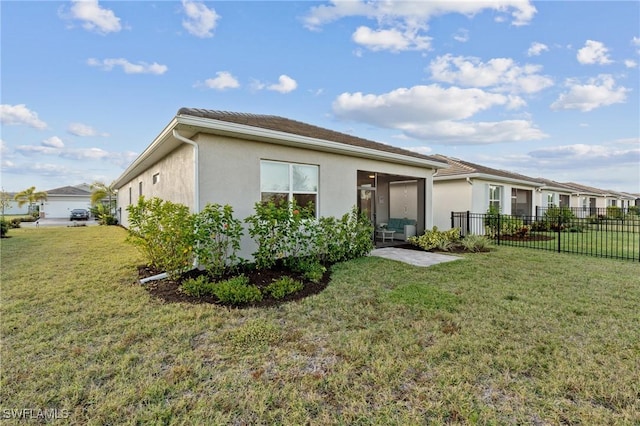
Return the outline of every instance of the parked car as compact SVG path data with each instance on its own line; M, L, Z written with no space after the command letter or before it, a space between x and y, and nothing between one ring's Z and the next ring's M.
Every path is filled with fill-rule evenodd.
M88 220L89 218L89 211L85 209L73 209L71 212L70 216L70 220Z

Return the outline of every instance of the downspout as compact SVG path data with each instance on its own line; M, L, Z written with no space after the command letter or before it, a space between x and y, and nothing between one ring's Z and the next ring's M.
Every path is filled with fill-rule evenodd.
M199 180L199 148L198 144L191 140L179 134L176 129L173 129L173 136L180 141L189 145L193 146L194 150L194 213L200 213Z
M199 147L197 143L179 134L176 129L173 129L173 135L176 139L193 147L194 151L194 213L200 213L199 186ZM164 272L159 274L141 279L139 283L144 284L153 281L164 279L168 277L168 273ZM194 257L193 269L196 269L198 265L198 259Z

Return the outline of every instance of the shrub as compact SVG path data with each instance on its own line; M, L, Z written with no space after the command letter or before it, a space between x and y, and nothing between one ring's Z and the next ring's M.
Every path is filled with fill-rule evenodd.
M303 270L303 274L304 278L312 282L317 283L321 280L325 273L326 269L323 265L317 262L314 262L307 265Z
M460 239L460 228L453 228L447 231L439 231L435 225L431 230L427 230L423 235L411 237L408 240L409 243L417 246L425 250L430 250L436 248L446 251L450 250L452 245Z
M548 221L566 223L570 221L575 218L575 216L570 208L566 207L558 207L552 206L547 209L544 214L545 217Z
M471 234L467 234L461 241L462 246L468 251L472 252L476 252L487 251L491 244L491 240L485 236L481 235Z
M20 218L12 218L8 224L9 226L9 228L14 229L20 228L21 226L22 219Z
M295 201L277 205L272 201L264 203L256 203L254 207L255 213L244 220L249 224L249 235L258 243L258 250L253 255L258 268L269 268L275 265L278 259L289 258L294 259L306 253L311 249L306 231L306 222L313 223L314 219L313 207L300 208Z
M286 276L274 281L266 287L266 291L272 295L276 299L281 299L290 294L291 294L303 289L303 283L292 278L287 276Z
M363 213L358 211L354 206L349 213L345 214L339 219L333 217L321 218L318 225L319 229L318 236L315 243L319 260L333 263L365 256L369 254L373 248L372 234L374 229L368 217Z
M188 295L196 297L200 297L213 294L213 284L207 279L206 275L202 275L196 278L191 278L184 281L181 286L183 292Z
M496 238L498 234L503 235L513 235L524 227L524 222L519 218L507 215L503 215L498 212L498 210L493 207L488 210L484 220L486 234L491 238Z
M299 208L294 201L282 206L277 206L272 202L255 204L255 214L245 220L250 224L249 233L258 245L258 250L253 255L258 268L268 268L274 266L280 258L286 265L294 270L302 267L296 264L310 258L314 258L319 262L338 262L367 255L373 248L372 236L373 227L368 218L354 207L351 211L338 219L331 217L315 219L313 207Z
M237 254L240 249L240 239L243 234L243 230L241 221L233 217L233 208L228 205L222 206L218 204L209 204L195 216L194 222L195 230L195 251L199 263L205 267L212 276L216 277L222 275L226 269L235 267L241 261Z
M186 206L155 198L148 200L141 196L137 204L128 206L130 227L128 240L138 247L147 258L148 262L155 268L167 272L172 279L191 268L194 259L193 216Z
M621 219L623 216L623 212L621 208L617 206L608 206L606 209L606 217L610 219Z
M221 302L236 305L257 302L263 299L259 288L254 285L249 285L249 281L247 277L243 275L240 275L230 279L216 283L212 287L212 292Z
M628 211L629 214L631 215L635 215L640 216L640 206L629 206Z
M9 222L8 222L3 219L4 220L0 220L0 237L5 237L7 234L10 227Z

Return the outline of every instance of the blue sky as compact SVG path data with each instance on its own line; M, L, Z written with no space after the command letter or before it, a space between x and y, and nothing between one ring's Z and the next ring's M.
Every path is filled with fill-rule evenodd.
M99 180L110 183L144 150L181 107L278 115L427 154L442 154L492 167L563 182L571 181L606 189L640 193L640 2L580 1L529 2L520 0L459 2L401 1L366 2L254 1L203 2L185 1L1 1L1 184L5 191L18 191L34 185L41 190Z

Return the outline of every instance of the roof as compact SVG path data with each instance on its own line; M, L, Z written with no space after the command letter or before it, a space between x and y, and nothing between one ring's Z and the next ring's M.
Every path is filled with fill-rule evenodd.
M548 188L560 191L569 192L575 192L575 189L564 183L562 183L551 180L544 178L539 177L535 179L544 185L542 189Z
M45 191L48 196L53 195L64 195L85 196L90 196L90 192L84 190L80 188L72 186L67 186L63 187L57 188Z
M610 195L610 192L605 190L576 183L572 182L567 182L563 184L570 188L576 193L581 194L601 196L606 196Z
M438 180L459 179L467 177L480 177L499 180L517 181L535 186L542 186L543 184L540 180L527 176L503 170L495 169L455 158L437 154L432 157L448 163L450 167L447 169L439 169L434 176L434 180Z
M283 117L272 115L265 115L224 111L189 108L182 108L178 111L178 115L186 115L222 121L281 132L317 139L336 142L357 147L366 148L436 161L436 158L408 150L354 136Z
M118 189L163 158L183 143L185 138L192 138L199 134L212 134L301 148L305 149L384 161L400 164L435 169L449 167L446 163L439 159L408 150L323 128L309 124L277 116L188 108L180 108L177 114L144 151L129 166L114 182L114 187Z

